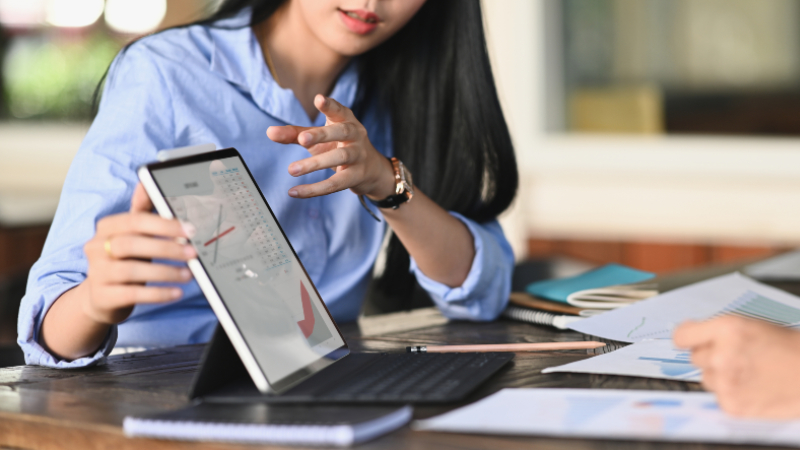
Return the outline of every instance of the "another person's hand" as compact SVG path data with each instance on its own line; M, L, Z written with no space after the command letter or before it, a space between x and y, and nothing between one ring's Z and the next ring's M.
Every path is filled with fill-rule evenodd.
M98 323L113 324L126 320L136 303L156 303L177 300L182 296L181 288L145 286L146 282L164 282L183 283L191 280L191 272L185 267L176 267L169 265L151 263L151 259L165 259L185 262L197 255L192 245L179 243L179 238L186 238L185 232L179 221L164 219L151 212L153 207L143 187L140 183L134 191L130 212L106 217L98 222L95 236L83 247L88 260L87 278L82 286L88 294L82 297L82 308L85 314Z
M327 168L335 169L336 173L326 180L313 184L296 186L290 189L289 196L303 198L325 195L350 188L354 193L364 195L373 199L382 199L394 194L394 173L390 161L378 152L370 142L365 128L356 118L351 110L332 99L318 94L313 102L318 110L326 116L326 125L322 127L276 126L268 127L267 136L275 142L286 144L298 144L308 149L312 156L291 164L288 169L289 173L296 177Z
M726 316L703 322L688 322L678 327L674 334L674 342L677 347L690 349L692 353L692 363L702 370L703 385L706 389L715 393L723 410L733 415L766 418L800 418L800 345L800 332L759 321L730 316Z

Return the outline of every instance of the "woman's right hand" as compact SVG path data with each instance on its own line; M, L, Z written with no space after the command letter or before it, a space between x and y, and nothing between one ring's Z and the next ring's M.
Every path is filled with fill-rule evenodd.
M721 408L732 415L764 419L800 419L800 386L797 382L797 374L800 370L800 332L762 321L732 316L722 316L703 322L687 322L678 327L674 334L675 346L692 350L691 362L702 371L702 383L704 388L715 393Z
M158 303L178 300L182 295L181 288L174 287L144 286L149 282L185 283L191 279L189 268L154 263L149 260L158 259L186 261L197 256L193 246L186 243L187 234L178 220L162 218L152 212L153 206L142 185L138 184L134 192L130 212L105 217L98 222L95 236L85 245L84 250L88 260L88 273L83 288L86 295L82 296L81 308L88 317L99 323L109 325L119 323L127 318L137 303Z

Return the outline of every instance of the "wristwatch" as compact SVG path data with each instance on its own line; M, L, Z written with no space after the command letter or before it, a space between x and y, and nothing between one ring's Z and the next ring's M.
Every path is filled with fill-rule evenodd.
M411 200L414 194L413 187L413 182L411 173L399 159L393 157L389 159L392 164L396 185L395 190L395 194L389 196L382 200L376 201L369 199L370 202L380 208L385 208L398 209L402 204ZM364 195L359 195L360 202L373 218L379 221L381 220L366 206Z

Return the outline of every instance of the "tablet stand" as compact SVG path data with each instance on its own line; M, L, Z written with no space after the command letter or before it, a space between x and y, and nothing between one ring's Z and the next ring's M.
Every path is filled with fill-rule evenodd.
M191 390L189 394L190 399L196 399L213 393L233 384L240 386L249 383L253 390L257 390L227 335L218 324L211 340L207 345L199 366L198 372L193 381Z

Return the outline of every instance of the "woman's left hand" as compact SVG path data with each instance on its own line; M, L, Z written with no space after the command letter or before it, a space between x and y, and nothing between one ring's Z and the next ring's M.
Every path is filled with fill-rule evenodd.
M735 415L765 418L800 418L800 386L797 375L800 371L800 332L759 321L730 316L725 316L702 322L687 322L678 327L674 335L674 342L677 347L692 349L691 359L693 364L702 370L703 386L716 394L721 408L727 412Z
M324 127L274 126L268 128L267 136L275 142L286 144L298 144L308 149L312 156L289 165L288 170L291 175L296 177L327 168L334 169L336 173L324 181L308 185L295 186L289 190L290 197L307 198L329 194L350 188L354 193L376 199L382 199L394 194L394 175L392 166L388 159L379 153L370 142L365 128L356 118L351 110L332 99L322 95L317 95L314 101L316 108L326 116L326 123Z

